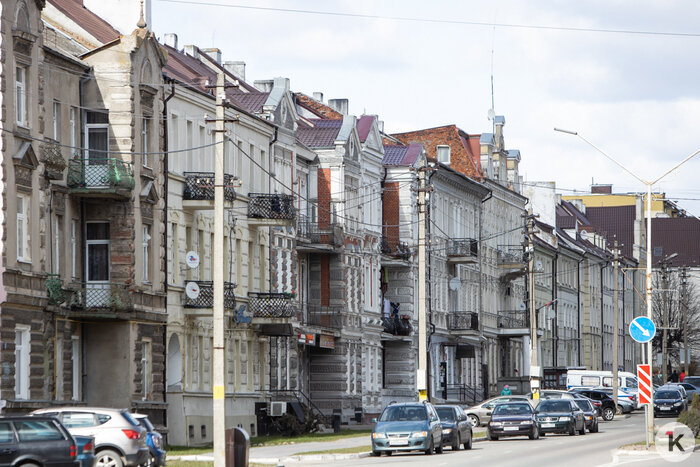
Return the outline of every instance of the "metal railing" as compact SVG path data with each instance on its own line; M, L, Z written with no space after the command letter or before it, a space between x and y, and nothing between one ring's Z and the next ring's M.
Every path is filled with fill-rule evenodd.
M274 219L294 219L296 216L296 210L294 206L294 196L286 194L249 193L248 211L247 214L249 218Z
M391 242L389 240L386 236L382 236L381 241L381 252L384 254L396 257L402 259L408 259L411 257L412 253L410 248L406 242ZM390 243L395 243L393 245Z
M324 244L336 246L341 246L344 241L344 230L342 225L330 223L322 228L319 226L319 222L310 221L306 216L299 215L297 219L297 237L308 239L313 244Z
M317 419L327 427L332 426L332 416L323 414L323 413L314 403L310 397L301 390L289 389L270 389L267 391L271 394L278 394L296 398L299 403L308 407Z
M520 264L525 262L525 256L522 245L499 245L498 248L498 259L497 257L498 264L504 265L509 264Z
M185 294L183 294L183 306L186 308L213 308L214 294L212 281L187 281L196 283L199 287L200 293L195 299L190 298ZM235 309L235 290L236 284L229 282L224 282L224 309Z
M309 305L307 308L306 314L303 320L303 324L333 329L342 329L344 325L344 319L345 307L341 306L319 306Z
M186 182L183 194L183 200L199 200L214 201L214 187L215 189L214 172L183 172ZM224 174L224 197L226 201L233 202L236 198L236 193L233 184L236 178L232 175L228 174Z
M447 244L446 253L448 257L478 257L478 241L471 238L459 238L455 239L451 238L447 240Z
M292 302L293 294L287 293L274 293L248 292L249 301L248 306L252 317L261 318L289 318L296 315L297 310Z
M477 312L463 311L452 311L448 316L448 329L451 330L458 331L471 330L478 331L479 327L479 316Z
M47 273L47 278L45 284L48 293L49 299L49 303L56 305L59 305L65 302L67 297L65 290L63 288L63 283L61 279L59 274L53 274Z
M449 384L446 389L447 395L447 400L452 401L456 401L463 404L475 405L483 400L483 388L473 387L462 384Z
M71 296L69 303L70 307L76 309L113 309L121 311L126 311L133 310L133 293L128 284L114 283L74 283L70 284Z
M57 142L51 141L46 141L41 144L41 152L42 156L41 161L44 163L46 174L50 179L61 179L63 172L67 166L66 160L63 155L61 146Z
M68 164L68 170L67 183L68 187L75 189L115 189L119 188L128 190L132 190L135 185L132 166L130 163L114 158L90 158L88 159L71 159Z
M525 328L529 327L529 312L526 310L522 311L518 310L507 310L503 311L499 311L497 315L497 327L502 328L510 329Z

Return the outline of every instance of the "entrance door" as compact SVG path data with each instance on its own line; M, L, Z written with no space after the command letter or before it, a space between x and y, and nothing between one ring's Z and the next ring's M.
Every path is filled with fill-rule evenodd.
M86 269L87 273L86 282L85 308L98 307L106 307L110 306L110 301L111 293L109 281L110 275L110 236L109 232L110 224L107 222L88 222L86 225Z

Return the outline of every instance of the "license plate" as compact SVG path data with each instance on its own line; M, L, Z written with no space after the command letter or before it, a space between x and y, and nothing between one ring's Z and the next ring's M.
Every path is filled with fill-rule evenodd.
M555 424L553 423L544 423L540 426L543 428L554 428L555 426Z
M390 439L389 443L391 447L392 446L407 446L408 444L408 440L406 439Z
M660 407L661 410L671 410L671 407Z
M506 426L508 427L504 427L504 431L516 431L520 428L512 426Z

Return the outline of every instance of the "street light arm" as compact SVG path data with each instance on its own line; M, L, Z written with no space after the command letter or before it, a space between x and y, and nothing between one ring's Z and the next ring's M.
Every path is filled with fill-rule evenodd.
M699 153L700 153L700 148L693 153L684 159L666 172L651 183L652 185L655 184L672 172L691 159Z

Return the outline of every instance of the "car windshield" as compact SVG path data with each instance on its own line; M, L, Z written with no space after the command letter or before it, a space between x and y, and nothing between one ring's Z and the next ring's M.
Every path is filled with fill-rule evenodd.
M627 378L626 381L626 387L631 388L638 388L638 384L636 379L632 378Z
M493 415L526 415L531 413L532 411L528 404L500 404L496 406Z
M591 411L592 409L589 402L585 400L581 400L577 399L575 401L579 408L583 410L584 411Z
M396 421L422 421L427 420L427 415L425 407L421 406L389 406L384 411L379 421L383 422Z
M681 398L680 393L679 391L667 390L660 390L655 394L655 398L658 399L679 399Z
M567 401L545 401L539 404L539 412L571 412L571 404Z
M445 407L441 407L443 408L437 407L439 408L436 408L440 420L454 422L455 420L455 415L454 410L453 408Z

